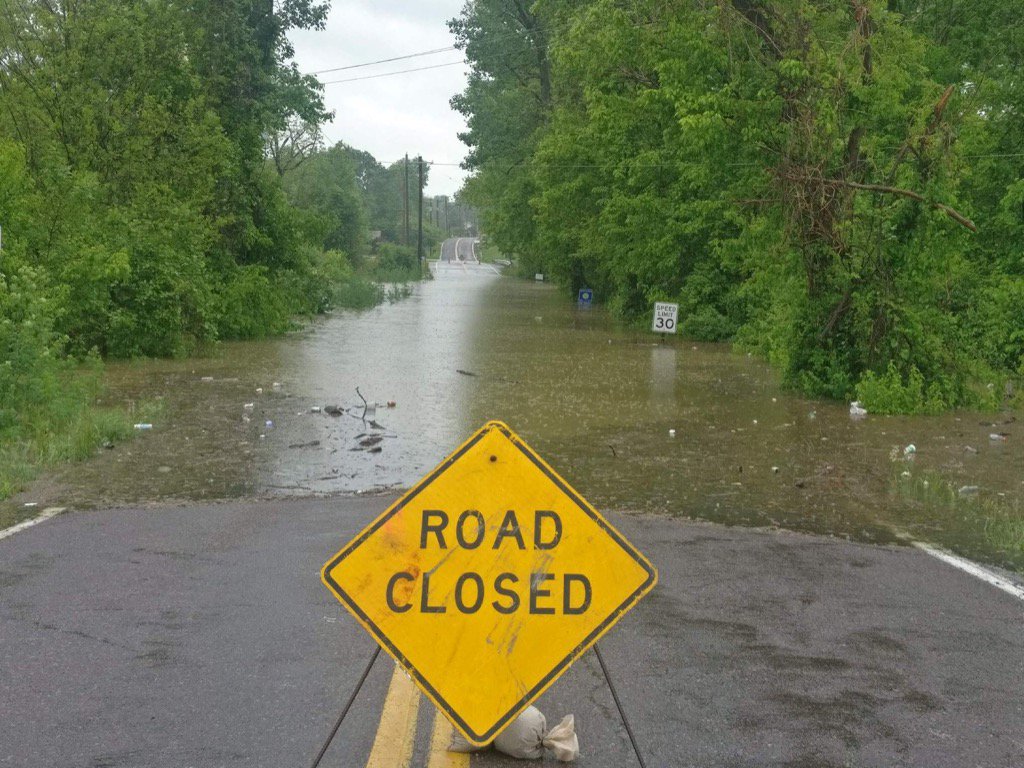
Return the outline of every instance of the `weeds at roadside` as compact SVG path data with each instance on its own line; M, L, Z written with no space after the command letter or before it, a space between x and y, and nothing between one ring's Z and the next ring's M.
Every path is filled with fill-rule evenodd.
M935 531L937 542L955 549L966 547L968 555L974 555L971 539L981 540L990 551L997 553L1006 560L1001 563L1024 573L1024 506L1019 499L1014 499L970 485L957 486L935 471L913 473L897 464L893 482L897 494L904 500L921 504L932 510L945 511L949 521L942 531Z

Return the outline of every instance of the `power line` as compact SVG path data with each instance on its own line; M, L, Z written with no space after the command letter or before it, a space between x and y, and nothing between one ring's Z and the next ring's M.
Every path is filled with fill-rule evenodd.
M452 62L403 70L338 80L326 81L321 85L329 85L381 78L416 72L466 64L465 60L460 60Z
M440 48L368 62L337 67L311 72L307 74L318 75L361 68L424 56L433 55L450 51L456 50L456 46L447 46L449 47Z

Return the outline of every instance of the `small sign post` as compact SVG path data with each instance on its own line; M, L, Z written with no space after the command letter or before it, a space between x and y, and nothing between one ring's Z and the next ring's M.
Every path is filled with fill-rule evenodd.
M652 325L652 331L664 334L669 333L675 334L677 332L678 304L662 302L655 303L654 314Z
M652 565L555 471L502 422L491 421L482 428L324 565L321 580L473 745L485 745L512 722L654 586L658 577Z

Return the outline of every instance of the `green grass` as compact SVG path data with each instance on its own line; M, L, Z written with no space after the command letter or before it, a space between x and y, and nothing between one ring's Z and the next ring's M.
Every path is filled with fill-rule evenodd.
M135 437L134 423L154 421L163 410L163 401L149 402L133 410L96 405L96 395L99 390L99 374L93 365L88 371L80 371L73 375L48 408L22 414L16 431L10 430L0 437L0 501L9 498L23 489L43 472L59 465L86 459L96 454L105 445L125 442Z
M498 248L494 244L488 243L483 245L477 245L476 252L479 258L482 263L494 263L499 260L502 260L506 258Z
M962 486L952 483L936 472L927 471L904 476L902 472L895 473L894 480L897 493L902 499L921 504L928 513L930 531L927 537L969 557L981 557L1024 573L1024 505L1019 498L1002 495L981 489L961 494Z

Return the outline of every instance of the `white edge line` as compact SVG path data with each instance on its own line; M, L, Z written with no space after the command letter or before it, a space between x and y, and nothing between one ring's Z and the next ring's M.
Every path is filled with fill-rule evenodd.
M925 543L914 541L912 543L914 547L999 589L1019 599L1024 601L1024 589L1002 577L971 561Z
M0 540L5 539L52 518L66 511L65 507L54 507L45 509L37 517L27 520L5 529L0 530Z

